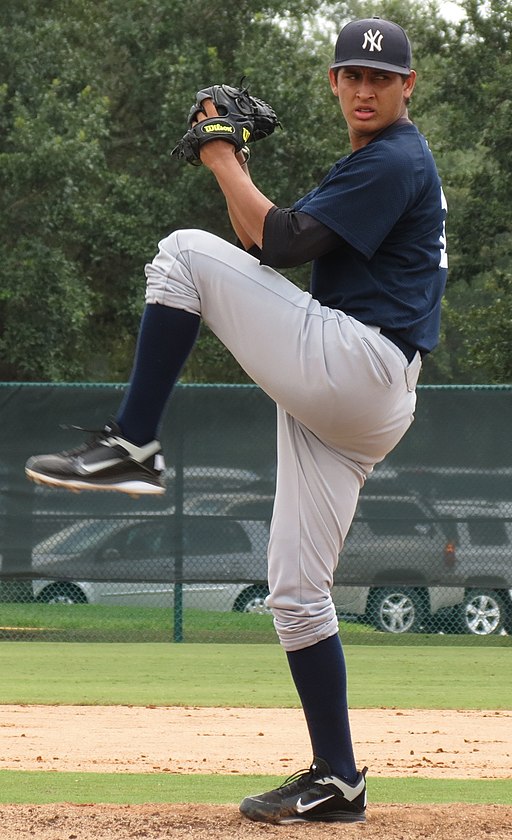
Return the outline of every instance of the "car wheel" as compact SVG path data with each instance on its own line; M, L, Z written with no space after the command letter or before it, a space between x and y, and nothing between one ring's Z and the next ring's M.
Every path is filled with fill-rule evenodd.
M500 633L504 628L506 617L506 610L504 600L498 592L491 590L479 590L475 589L467 592L462 608L462 621L463 631L470 634L483 636Z
M37 601L41 603L52 604L63 604L70 605L87 603L87 598L83 591L77 586L73 584L65 582L57 582L51 584L44 588L38 596Z
M268 587L262 585L254 585L242 591L238 596L233 607L233 611L250 613L265 614L270 614L270 610L265 606L265 600L269 593Z
M372 590L369 595L370 616L373 624L381 631L397 634L418 631L421 627L425 614L425 600L418 591L407 587L388 587L390 588Z

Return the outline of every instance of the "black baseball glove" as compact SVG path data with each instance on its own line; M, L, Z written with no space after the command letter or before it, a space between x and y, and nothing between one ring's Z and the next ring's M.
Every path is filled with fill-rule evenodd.
M200 148L206 142L216 139L227 140L234 145L237 152L245 148L247 144L268 137L280 123L273 109L267 103L249 94L247 87L234 88L227 85L214 85L197 92L196 101L189 112L188 119L189 129L170 154L186 160L193 165L200 165ZM206 115L203 103L207 98L213 101L220 118L212 118L196 123L199 112Z
M213 140L223 140L231 143L235 148L235 152L241 151L251 139L252 125L249 121L233 117L215 117L200 121L190 128L170 154L179 157L196 166L201 165L200 150L203 145Z

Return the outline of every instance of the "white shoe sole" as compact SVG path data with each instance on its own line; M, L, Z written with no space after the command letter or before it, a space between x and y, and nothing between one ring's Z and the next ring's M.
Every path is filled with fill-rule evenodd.
M27 468L25 471L27 477L36 484L45 485L69 490L76 493L89 490L100 491L113 491L127 494L133 498L137 498L141 495L163 495L165 492L165 488L157 485L153 485L140 481L128 481L117 484L104 485L104 484L81 481L77 479L69 480L63 480L41 474Z

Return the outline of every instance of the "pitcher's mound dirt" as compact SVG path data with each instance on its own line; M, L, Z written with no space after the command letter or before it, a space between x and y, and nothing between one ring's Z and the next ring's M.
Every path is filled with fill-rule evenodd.
M96 772L252 773L287 775L309 764L311 756L301 710L226 709L135 707L0 706L0 769ZM483 806L454 805L432 806L370 804L366 824L300 824L277 826L253 823L240 816L237 804L221 806L189 805L24 805L0 806L0 837L4 840L131 840L142 838L187 840L241 840L247 837L286 840L323 840L329 836L366 840L512 840L512 804ZM370 766L370 776L405 776L472 779L512 778L512 711L438 711L381 709L352 711L351 719L358 764Z
M11 769L112 772L238 773L287 775L311 763L310 746L301 709L269 709L152 707L0 706L0 769ZM458 778L512 778L512 711L487 711L356 709L351 712L352 730L358 764L369 766L371 775Z
M0 810L2 840L118 840L138 840L145 837L154 840L245 840L325 840L333 837L350 840L466 840L511 840L512 806L429 806L375 805L369 809L367 822L363 824L295 824L287 826L272 826L248 821L241 817L236 806L150 805L139 806L75 805L64 804L39 806L3 806Z

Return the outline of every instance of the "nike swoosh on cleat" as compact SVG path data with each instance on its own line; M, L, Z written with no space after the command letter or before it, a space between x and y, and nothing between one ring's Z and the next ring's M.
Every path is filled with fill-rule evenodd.
M85 464L82 459L77 459L78 467L79 465L80 470L87 474L93 474L114 465L118 464L123 460L118 457L116 458L107 460L93 464Z
M335 797L334 795L330 795L314 801L303 805L301 798L298 799L295 807L298 813L304 813L321 804Z

